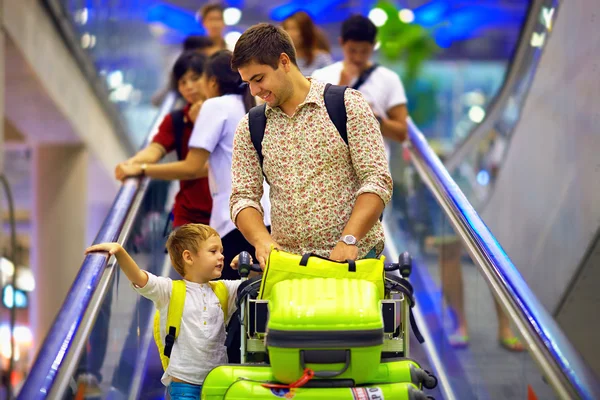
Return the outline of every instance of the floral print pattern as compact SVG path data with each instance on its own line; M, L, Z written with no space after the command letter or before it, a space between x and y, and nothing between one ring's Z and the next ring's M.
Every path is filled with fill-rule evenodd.
M304 102L297 107L294 115L290 117L278 108L266 107L267 124L262 144L264 173L270 185L272 237L284 250L298 254L310 252L327 257L340 239L342 232L350 218L357 196L367 192L377 194L385 204L390 200L393 186L379 125L367 102L357 90L347 89L345 93L347 116L348 145L344 142L327 113L323 96L325 84L311 79L311 88ZM263 192L263 174L258 156L251 141L247 114L239 124L235 135L232 164L232 194L230 200L231 216L234 223L240 211L250 206L262 212L260 202ZM375 248L378 254L383 250L384 234L379 220L359 243L359 259Z

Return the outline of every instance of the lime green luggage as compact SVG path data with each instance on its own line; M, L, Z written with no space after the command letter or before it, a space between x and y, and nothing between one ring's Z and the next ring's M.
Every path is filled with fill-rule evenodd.
M264 382L275 382L275 378L269 365L242 365L230 364L217 367L210 371L204 381L202 392L204 400L222 400L228 388L236 381L242 379ZM407 383L412 383L419 388L424 387L428 389L432 389L436 386L437 382L435 377L426 371L420 368L419 364L415 361L410 359L391 359L383 361L379 364L377 373L369 384L373 385L404 382ZM317 377L307 383L305 387L312 387L316 385Z
M269 317L265 342L268 352L273 373L277 381L285 383L295 382L302 376L305 368L312 369L318 378L352 379L358 385L369 382L376 376L381 357L384 337L380 297L376 285L371 282L361 280L322 278L312 279L292 279L280 282L274 285L269 304Z
M400 400L428 400L428 398L424 393L411 383L399 383L375 385L371 385L364 387L342 388L296 388L286 389L266 388L259 382L244 380L238 380L227 391L223 400L246 400L251 399L255 400L268 399L270 400L278 398L301 400L322 400L326 399L337 400L383 400L387 399Z

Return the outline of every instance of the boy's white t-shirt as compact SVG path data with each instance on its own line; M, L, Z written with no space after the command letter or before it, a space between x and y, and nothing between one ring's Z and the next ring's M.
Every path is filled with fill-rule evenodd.
M173 347L168 367L160 380L165 386L169 386L173 377L192 384L201 385L209 371L215 367L227 363L227 353L225 345L226 336L224 315L217 297L209 285L186 281L186 295L179 334ZM166 335L167 314L172 287L172 279L165 277L159 277L147 272L149 282L142 288L132 285L139 294L153 301L160 313L160 333L163 340ZM236 310L237 290L242 280L222 280L228 291L228 307L227 314L229 319Z
M383 66L378 66L358 89L363 95L375 113L383 117L387 117L387 112L392 108L399 105L407 104L407 100L404 87L398 75L390 69ZM338 85L340 81L344 63L340 61L318 70L314 71L312 77L321 82ZM389 145L384 137L388 158L390 153ZM355 84L356 79L347 86L351 87Z

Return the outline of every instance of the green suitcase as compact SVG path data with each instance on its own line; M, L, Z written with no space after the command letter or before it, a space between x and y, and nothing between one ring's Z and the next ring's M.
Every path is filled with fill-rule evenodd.
M231 364L217 367L210 371L204 381L202 392L202 400L222 400L225 393L230 386L236 381L242 379L265 382L275 382L275 378L269 365L243 365ZM421 368L417 362L409 359L389 359L379 364L377 374L369 384L373 385L378 384L396 383L399 382L412 383L419 388L424 387L428 389L433 389L437 384L436 378ZM314 380L311 380L306 386L314 386Z
M428 400L428 397L414 385L409 383L396 383L390 384L372 385L364 387L342 388L300 388L282 389L266 388L259 382L243 380L239 380L232 385L227 391L223 400L244 400L253 399L253 400L282 398L286 399L305 400L383 400L387 399L400 400Z
M322 278L285 280L274 285L269 303L269 317L265 342L269 355L271 367L277 381L285 383L295 382L302 376L305 368L312 369L318 378L352 379L358 385L369 382L375 377L381 358L384 336L380 297L376 286L372 282L361 280Z

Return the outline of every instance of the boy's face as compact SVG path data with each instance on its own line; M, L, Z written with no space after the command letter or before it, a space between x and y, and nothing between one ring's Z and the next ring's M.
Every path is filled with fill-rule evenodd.
M278 68L274 70L271 66L264 64L260 64L254 61L238 69L242 80L249 84L250 91L253 96L257 96L264 100L270 107L276 107L287 101L291 97L292 87L292 83L287 75L291 67L291 62L288 56L282 53L279 62Z
M190 253L190 258L183 257L186 261L186 279L190 278L196 280L203 280L208 281L222 277L221 276L224 264L224 259L222 243L220 237L216 236L211 236L205 241L201 241L199 244L199 249L197 254Z

